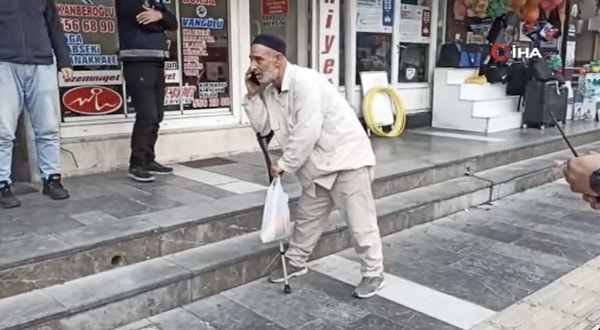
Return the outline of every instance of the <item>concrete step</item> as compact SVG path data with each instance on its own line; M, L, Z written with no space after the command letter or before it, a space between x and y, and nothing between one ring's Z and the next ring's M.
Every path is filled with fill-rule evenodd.
M198 247L254 232L260 228L264 191L224 198L213 204L188 205L157 212L134 216L115 221L94 223L86 227L58 234L32 238L2 244L0 251L0 298L8 297L36 289L40 289L91 275ZM423 149L425 156L423 161L409 162L405 159L378 165L374 189L375 198L391 197L417 188L461 177L467 167L477 172L512 163L564 149L565 145L557 132L524 131L527 140L513 141L491 144L484 149L458 155L454 158L435 154L427 155L427 150L433 150L424 142ZM580 130L567 126L566 131L575 146L600 140L600 131L594 125ZM291 207L293 211L300 191L299 187L294 185L286 187L291 197ZM524 134L518 130L512 135ZM24 249L34 245L36 249ZM425 140L429 137L420 137Z
M112 329L164 312L191 302L263 277L271 264L278 256L277 244L261 244L258 232L252 232L208 244L189 248L179 252L165 254L159 257L28 292L0 299L0 329L77 329L104 330ZM516 193L557 179L561 176L557 164L571 157L568 149L558 152L478 172L471 176L464 176L406 191L377 198L377 210L381 234L384 236ZM318 258L350 247L350 235L345 224L339 215L335 212L314 253L313 258ZM579 148L582 153L600 149L600 142Z

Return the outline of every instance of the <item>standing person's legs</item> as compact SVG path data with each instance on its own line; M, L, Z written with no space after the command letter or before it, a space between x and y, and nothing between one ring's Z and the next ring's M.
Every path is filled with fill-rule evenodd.
M24 102L24 98L22 90L22 80L19 75L17 66L6 62L0 62L0 163L0 208L12 208L21 206L19 201L12 192L11 185L11 170L13 146L18 123L18 119L23 107Z
M155 88L157 115L157 121L153 127L151 134L151 149L147 157L146 169L152 174L172 174L174 170L170 167L164 166L156 162L155 147L157 141L160 124L164 118L164 107L165 89L166 85L164 77L165 72L164 63L156 63L157 76L159 77L156 81Z
M288 278L299 276L307 273L306 263L318 241L327 223L333 207L333 201L329 191L315 184L315 197L310 196L304 189L299 199L294 220L295 221L293 233L286 254ZM281 263L269 274L269 280L274 283L279 283L284 281Z
M29 114L35 138L35 142L38 159L38 165L43 183L43 194L47 195L56 200L60 200L69 198L69 192L62 186L60 170L60 145L59 118L60 113L57 71L55 65L26 65L27 75L27 80L24 87L25 93L25 107Z
M355 242L355 250L361 260L361 271L363 278L352 294L360 298L367 298L373 296L384 286L383 271L383 258L381 237L378 225L374 199L371 188L372 179L368 167L352 171L341 172L332 190L332 194L336 207L341 210L347 221L350 230Z
M152 154L153 132L159 118L157 105L156 86L158 79L164 79L164 77L159 77L153 62L124 62L123 66L124 76L126 81L127 93L131 98L132 104L135 109L136 117L132 132L131 143L131 151L129 175L132 179L142 182L150 182L155 180L154 176L148 172L146 165L149 163L148 156Z

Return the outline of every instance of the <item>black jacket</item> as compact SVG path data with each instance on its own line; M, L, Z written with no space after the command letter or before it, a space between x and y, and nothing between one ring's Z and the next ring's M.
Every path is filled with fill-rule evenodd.
M5 0L0 2L3 6L0 6L0 62L35 65L50 65L54 63L53 50L57 59L57 65L59 69L71 66L70 53L60 20L53 0Z
M118 23L120 56L122 60L126 61L135 60L160 59L164 60L168 56L167 51L167 41L165 33L166 30L177 30L178 24L176 17L166 7L163 0L116 0L116 11ZM147 25L141 25L137 23L136 16L140 13L144 11L144 3L148 4L153 8L162 12L163 16L163 20Z

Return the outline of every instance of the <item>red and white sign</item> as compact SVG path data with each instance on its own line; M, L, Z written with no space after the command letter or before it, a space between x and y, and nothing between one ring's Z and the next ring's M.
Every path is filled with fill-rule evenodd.
M262 0L262 16L282 15L284 16L288 14L289 8L289 4L288 0Z
M164 105L177 105L181 103L186 104L192 104L194 100L194 96L197 89L197 87L192 85L186 85L181 87L177 86L169 86L165 88L165 100Z
M165 70L165 83L169 84L174 83L179 83L180 81L180 70Z
M63 105L70 111L83 115L103 115L112 113L119 110L123 103L123 99L121 95L114 90L110 88L102 86L82 86L78 87L72 88L63 94L62 99Z
M320 0L319 31L319 52L318 56L319 60L319 71L327 77L335 86L339 86L339 64L338 60L339 52L339 30L340 7L339 0Z
M120 70L103 70L99 71L74 71L72 80L66 81L64 80L61 73L58 74L59 83L59 87L87 86L117 85L121 85L123 80L122 78L122 74Z

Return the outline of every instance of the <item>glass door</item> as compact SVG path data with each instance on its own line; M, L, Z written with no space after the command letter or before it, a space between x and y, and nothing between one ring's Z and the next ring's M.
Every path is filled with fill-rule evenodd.
M251 40L258 34L265 33L277 35L287 42L287 57L290 62L304 66L309 66L310 43L309 32L309 1L285 0L250 0L250 7L251 13L250 18L251 27L250 36Z

